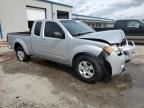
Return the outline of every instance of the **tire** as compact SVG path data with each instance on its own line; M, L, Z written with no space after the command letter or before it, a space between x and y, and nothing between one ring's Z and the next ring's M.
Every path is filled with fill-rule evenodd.
M77 74L79 79L87 83L88 83L92 84L97 82L98 81L102 78L103 74L101 66L96 58L90 56L84 55L82 56L80 56L75 59L74 64L74 68ZM86 64L87 62L87 66Z
M16 49L16 55L18 60L24 62L30 61L30 56L27 55L21 46L18 46Z

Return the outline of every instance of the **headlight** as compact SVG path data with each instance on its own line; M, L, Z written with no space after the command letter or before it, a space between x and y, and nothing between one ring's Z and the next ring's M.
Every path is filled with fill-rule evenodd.
M112 52L116 52L120 53L120 52L117 46L115 45L113 45L111 46L106 47L103 49L106 53L111 54Z

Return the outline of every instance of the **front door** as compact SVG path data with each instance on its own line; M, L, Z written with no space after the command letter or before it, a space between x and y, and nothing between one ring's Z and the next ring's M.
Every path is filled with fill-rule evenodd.
M48 57L54 60L61 62L66 62L67 58L66 60L67 56L67 37L66 37L64 32L59 25L55 22L46 22L45 25L44 30L44 34L42 44L43 49L42 47L43 53L46 53L44 54L48 55ZM64 38L63 39L54 35L55 32L60 33L64 35Z

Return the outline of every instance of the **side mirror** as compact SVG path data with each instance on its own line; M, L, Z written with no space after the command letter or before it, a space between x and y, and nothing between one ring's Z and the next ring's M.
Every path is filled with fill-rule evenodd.
M58 32L53 32L54 37L62 39L65 39L65 37L64 33Z

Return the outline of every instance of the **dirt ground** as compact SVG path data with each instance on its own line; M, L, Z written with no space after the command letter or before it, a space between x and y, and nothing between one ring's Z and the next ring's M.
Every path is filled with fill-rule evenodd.
M77 79L72 69L69 67L59 64L34 57L30 62L24 63L17 61L16 57L14 52L5 48L0 48L0 108L144 108L144 46L137 46L136 51L136 55L130 63L125 66L127 70L125 75L116 77L109 83L105 83L99 82L95 84L87 84L82 82Z

